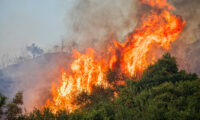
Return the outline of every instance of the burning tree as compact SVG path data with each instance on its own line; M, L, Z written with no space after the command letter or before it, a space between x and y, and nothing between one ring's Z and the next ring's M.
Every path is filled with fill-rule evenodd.
M125 85L119 88L118 97L111 99L113 97L112 90L106 89L102 87L97 87L93 88L93 92L90 94L84 92L79 95L76 100L76 105L82 104L81 109L71 112L64 110L59 110L55 112L48 108L41 110L35 110L29 114L25 115L19 116L18 120L33 120L37 119L60 120L106 120L104 119L113 120L123 120L121 119L130 120L134 119L139 120L149 119L152 120L163 119L167 120L176 119L200 119L200 102L199 104L200 94L199 90L200 88L200 80L196 74L189 74L182 70L178 70L176 61L174 57L167 53L155 63L144 70L144 72L139 81L134 81L134 79L127 80Z
M126 41L124 43L120 43L117 41L113 41L113 45L107 46L107 50L100 52L102 53L97 53L94 49L90 48L83 54L75 50L73 55L75 59L71 65L71 69L62 72L62 79L60 85L55 89L53 89L53 97L51 101L50 98L45 106L50 108L51 110L55 112L60 109L64 109L71 112L76 109L80 107L76 105L72 104L75 99L80 93L85 92L91 94L93 91L92 87L99 85L105 87L103 88L114 87L105 80L107 70L118 71L123 74L130 77L140 76L147 67L149 65L154 63L156 59L161 56L155 52L158 50L166 50L170 49L170 44L176 40L183 29L185 22L179 17L173 14L173 7L164 0L140 0L141 4L146 4L152 8L148 14L144 14L141 18L142 22L138 24L138 26L135 31L127 35Z

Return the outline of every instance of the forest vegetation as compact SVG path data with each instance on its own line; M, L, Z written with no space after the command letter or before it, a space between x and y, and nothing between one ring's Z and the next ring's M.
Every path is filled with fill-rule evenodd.
M178 69L178 66L175 58L168 53L166 53L159 59L155 63L151 65L144 71L142 76L138 78L135 77L131 78L125 76L119 73L120 70L114 71L108 70L106 80L114 87L110 88L104 88L100 86L94 86L91 94L84 92L79 95L73 103L82 107L72 112L68 112L67 110L58 110L55 114L48 108L41 109L36 109L29 113L23 113L22 107L23 101L23 92L18 92L12 100L8 102L7 98L0 94L0 116L2 119L15 120L178 120L200 120L200 81L199 77L195 74L187 73L186 71ZM126 85L119 85L117 81L124 81Z

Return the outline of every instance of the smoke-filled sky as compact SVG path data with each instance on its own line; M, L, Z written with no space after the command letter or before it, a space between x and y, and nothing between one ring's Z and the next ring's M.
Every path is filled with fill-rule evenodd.
M138 16L143 9L138 8L138 0L69 0L0 0L0 59L7 55L11 57L23 56L26 46L34 43L46 51L53 48L53 46L60 43L63 39L67 41L74 41L80 45L84 48L83 46L88 47L92 46L99 47L99 42L105 41L107 38L104 36L110 36L111 33L119 40L123 40L129 32L134 30L135 25L137 24ZM199 21L199 6L200 0L167 0L175 6L175 13L182 16L186 20L187 24L185 31L186 34L182 40L187 43L191 43L198 39ZM196 32L189 32L194 30L195 28Z
M68 19L68 13L69 9L73 6L74 2L74 0L0 0L0 59L2 57L1 56L7 54L12 56L16 56L20 55L24 48L32 43L35 43L45 50L48 49L54 45L59 43L67 33L65 19Z
M46 51L46 50L50 49L55 45L61 43L61 40L69 41L73 41L79 50L92 46L96 49L102 49L103 44L107 44L106 40L111 39L116 39L120 41L123 41L128 33L134 31L139 18L143 12L146 12L145 8L138 4L138 0L0 0L0 61L2 55L7 54L11 56L19 56L23 50L25 50L26 46L34 43ZM70 58L57 54L45 55L31 61L27 61L17 66L14 65L2 70L4 75L1 75L10 78L11 83L6 79L0 75L0 89L10 93L5 94L9 96L13 96L15 92L20 90L24 91L24 99L26 108L33 109L41 100L41 96L45 98L44 93L48 95L46 91L51 90L51 81L56 80L53 78L58 78L60 66L64 67ZM172 48L171 53L178 58L179 61L183 62L183 68L187 67L187 63L190 68L186 68L191 72L195 72L200 75L200 65L199 61L200 45L200 0L168 0L175 8L174 13L181 16L186 21L186 25L178 40L172 44Z

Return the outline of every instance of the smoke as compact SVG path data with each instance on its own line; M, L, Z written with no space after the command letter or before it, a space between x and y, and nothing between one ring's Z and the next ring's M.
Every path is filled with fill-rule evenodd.
M69 31L65 38L68 45L65 49L70 49L70 53L73 48L76 47L80 51L84 50L85 48L92 47L97 50L101 50L110 40L118 40L122 42L125 40L126 35L134 30L136 26L139 21L139 16L145 11L149 11L147 6L140 7L140 6L137 0L77 0L75 6L71 9L70 14L66 19L66 27ZM50 54L45 54L39 57L36 57L31 60L27 60L23 63L18 64L10 66L0 71L0 91L5 93L9 97L13 96L18 91L23 91L24 95L24 100L25 106L28 111L32 110L35 107L41 107L44 103L46 99L50 96L51 92L52 82L59 81L60 75L60 71L63 66L67 68L68 63L71 63L70 54L63 53L48 53ZM173 45L171 49L171 53L178 58L178 60L180 67L186 69L191 72L195 72L200 75L200 65L199 61L200 45L200 6L199 8L200 2L199 0L168 0L175 8L175 14L182 16L185 21L186 19L186 26L184 30L179 38ZM37 46L33 45L31 46L35 48Z
M200 61L198 60L200 57L200 41L199 43L200 37L200 9L199 4L200 6L200 1L198 0L170 0L170 2L174 5L176 14L182 16L182 18L186 21L186 25L184 30L181 34L179 38L173 45L171 52L175 57L176 55L179 65L179 66L181 69L185 69L189 72L194 72L200 75Z
M76 4L72 9L70 13L70 21L67 21L67 29L71 30L70 36L69 34L66 38L68 40L75 41L78 47L77 47L80 51L91 46L97 50L103 48L101 47L105 46L106 41L112 40L115 39L120 41L124 40L126 35L134 29L137 23L138 19L138 13L137 15L138 9L138 1L134 0L106 0L102 1L96 0L77 0Z
M105 42L114 39L122 41L124 40L126 35L134 29L137 23L138 15L137 11L138 2L135 0L106 0L102 1L96 0L77 0L76 5L71 9L69 18L66 18L66 28L71 31L66 35L66 39L67 45L62 41L61 50L62 52L51 53L47 53L40 56L37 55L43 53L43 50L34 44L33 44L25 48L32 54L33 58L25 61L19 64L12 65L2 69L0 76L0 83L1 81L0 89L7 97L12 98L17 91L22 91L24 95L24 106L27 111L31 111L34 107L39 108L44 105L45 102L51 95L52 82L56 82L59 81L61 70L64 67L68 68L69 63L71 63L71 59L70 54L73 48L80 50L84 50L85 48L92 47L98 50L102 48L108 42ZM67 51L65 54L62 49L66 49Z
M67 29L71 29L71 33L65 38L69 41L72 41L76 43L76 48L80 51L84 50L85 48L92 47L98 50L104 48L105 44L107 44L109 40L117 40L123 42L127 34L133 31L138 23L142 14L145 12L149 12L149 7L144 5L143 6L139 5L138 0L106 0L102 1L96 0L77 0L76 5L72 8L70 17L70 21L66 21L67 25ZM176 57L179 64L179 69L185 69L189 72L194 72L200 75L200 69L199 55L200 51L198 47L200 46L200 42L196 42L200 39L200 21L199 23L200 15L200 0L167 0L175 8L174 13L179 16L180 16L186 21L186 25L178 40L173 43L170 52ZM194 44L198 44L195 47Z
M70 60L69 55L65 53L48 53L38 57L36 57L19 64L12 65L5 68L0 71L0 84L1 82L0 88L0 92L7 96L7 97L12 98L18 91L22 91L24 96L24 107L25 107L27 111L30 111L34 109L32 108L41 108L44 104L46 102L47 98L50 98L51 94L52 82L57 83L57 81L59 81L61 73L61 69L65 67L62 67L67 65Z

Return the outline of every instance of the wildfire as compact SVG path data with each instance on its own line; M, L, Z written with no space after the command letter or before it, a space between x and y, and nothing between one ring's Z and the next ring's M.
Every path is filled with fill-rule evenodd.
M156 57L151 53L152 55L150 59L148 57L149 52L151 52L155 44L157 49L163 49L167 50L170 48L170 44L176 40L183 29L185 22L179 17L178 17L172 13L173 7L168 4L166 0L139 0L143 4L147 4L153 8L149 14L144 14L141 20L141 24L139 24L137 29L132 33L128 35L124 43L119 43L118 41L114 41L112 46L108 46L106 51L109 52L109 56L106 58L97 53L91 48L88 49L84 55L75 50L73 56L75 59L71 65L71 71L67 72L62 72L62 81L59 87L53 90L53 99L48 101L46 105L55 112L60 109L64 109L72 111L80 107L73 104L72 103L78 94L84 91L90 93L92 92L92 86L96 85L100 85L106 87L110 86L105 79L105 74L106 70L110 69L112 70L116 69L120 69L122 73L126 74L130 76L135 76L142 73L143 70L147 68L147 66L155 61Z

